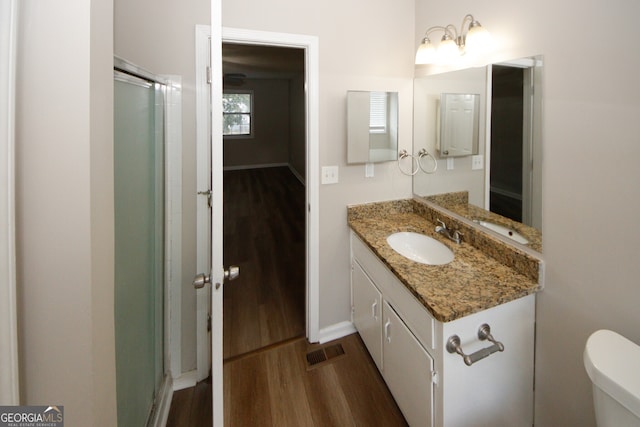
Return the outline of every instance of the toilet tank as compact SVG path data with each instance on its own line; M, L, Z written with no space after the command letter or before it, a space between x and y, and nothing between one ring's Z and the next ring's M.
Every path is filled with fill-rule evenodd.
M584 362L587 373L593 384L593 392L596 420L599 427L617 426L640 426L640 347L631 341L616 333L608 330L600 330L593 333L587 340L584 353Z

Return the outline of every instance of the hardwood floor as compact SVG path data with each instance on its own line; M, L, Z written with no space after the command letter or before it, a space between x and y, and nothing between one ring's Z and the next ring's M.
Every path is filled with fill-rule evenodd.
M226 171L224 177L224 265L239 265L240 273L238 279L225 285L224 296L224 358L234 357L290 338L305 336L305 188L286 167L247 170Z
M212 427L212 388L209 380L205 380L192 387L174 392L166 427Z
M334 342L323 346L309 344L305 339L305 189L286 167L254 170L227 171L224 177L224 265L238 265L241 271L238 279L224 286L224 378L225 424L230 427L276 426L280 427L317 426L405 426L406 423L357 333L339 340L344 354L336 350ZM204 381L191 388L174 392L167 427L211 426L211 383ZM309 367L306 354L322 348L329 360Z
M353 334L335 342L321 346L308 344L305 339L295 339L227 361L224 365L225 425L231 427L277 426L281 427L374 426L407 426L406 422L357 334ZM167 426L211 426L211 389L208 383L200 383L194 388L175 392ZM310 367L305 356L315 350L334 346L341 343L344 354L334 352L335 357Z

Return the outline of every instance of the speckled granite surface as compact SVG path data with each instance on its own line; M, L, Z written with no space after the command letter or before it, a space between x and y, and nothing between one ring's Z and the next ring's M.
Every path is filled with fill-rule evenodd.
M538 282L539 260L509 247L500 241L483 243L482 238L474 235L474 230L464 224L459 224L465 240L459 245L434 232L436 216L449 224L456 219L445 218L418 199L402 200L367 204L348 207L348 222L351 228L362 240L418 299L437 320L447 322L537 292L541 288ZM455 258L449 265L431 266L414 262L395 252L386 242L387 235L401 231L412 231L424 234L441 241L454 252ZM485 245L487 250L480 250L473 245Z
M538 252L542 252L542 233L538 230L532 227L486 210L474 205L468 203L468 192L454 192L424 197L426 200L430 201L463 217L473 221L478 220L491 222L511 229L517 232L526 238L529 242L526 246Z

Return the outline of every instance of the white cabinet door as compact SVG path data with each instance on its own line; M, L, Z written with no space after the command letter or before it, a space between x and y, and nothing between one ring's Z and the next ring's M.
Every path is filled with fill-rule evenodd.
M391 307L385 300L383 304L383 353L384 363L383 376L398 405L410 426L414 427L425 426L433 426L433 385L432 381L433 359L420 344Z
M354 261L353 266L352 278L353 320L354 324L379 370L382 371L382 334L381 330L382 302L381 294L365 273L358 263Z

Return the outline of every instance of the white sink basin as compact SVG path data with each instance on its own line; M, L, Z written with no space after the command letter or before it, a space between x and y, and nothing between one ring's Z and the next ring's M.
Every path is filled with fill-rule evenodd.
M447 246L436 240L428 236L422 234L411 232L398 232L388 236L387 241L391 248L408 259L424 264L433 265L441 265L450 263L454 258L454 254Z
M518 233L514 230L504 226L490 222L481 220L474 220L476 223L502 235L522 244L528 244L529 242L525 237Z

